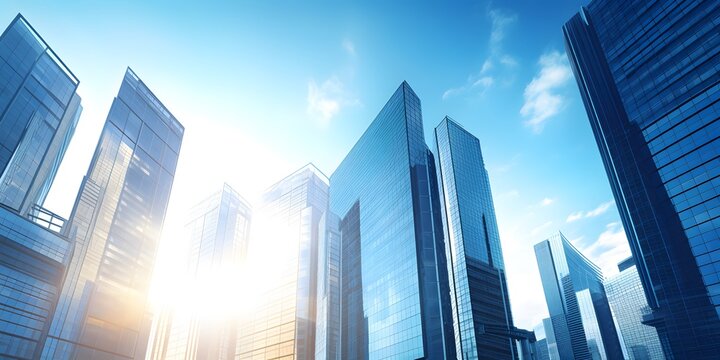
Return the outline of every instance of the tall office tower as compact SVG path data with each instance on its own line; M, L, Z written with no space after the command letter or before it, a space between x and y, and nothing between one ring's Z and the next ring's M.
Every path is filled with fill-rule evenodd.
M87 174L84 178L69 221L68 233L76 246L42 357L54 359L83 358L128 359L144 357L150 328L150 316L146 308L148 292L158 243L164 220L183 134L184 128L151 92L132 70L128 68L118 94L114 100Z
M618 264L619 273L605 281L605 287L609 303L618 329L622 344L625 348L626 358L631 360L650 359L665 359L658 335L655 328L642 324L643 315L651 311L647 303L635 264L634 259L631 257Z
M332 175L330 182L330 211L341 217L340 229L342 246L341 277L341 355L343 359L420 358L437 359L455 357L448 285L437 183L433 158L424 140L420 100L407 83L403 82Z
M553 326L551 318L546 318L542 320L545 334L546 342L548 353L548 358L551 360L560 360L560 356L559 354Z
M516 356L514 341L510 335L513 325L499 234L488 175L484 165L479 140L447 116L435 129L441 194L444 204L443 221L445 232L448 267L457 359L472 359L485 358L489 359L512 358Z
M318 242L317 301L316 311L315 360L340 360L340 286L341 248L339 228L339 218L334 214L327 212L322 216L320 227L321 235Z
M29 214L33 206L43 203L73 134L81 112L80 99L76 92L79 81L22 15L18 14L0 37L0 203L23 215Z
M239 281L240 268L246 256L249 239L251 213L250 204L226 183L222 189L197 205L191 211L190 220L186 226L186 230L190 237L190 253L186 278L189 283L199 285L201 289L188 289L187 296L200 291L204 294L194 294L210 301L200 303L201 308L194 308L191 303L189 309L175 309L168 320L161 315L159 326L168 326L168 330L155 330L156 336L165 336L168 340L152 339L153 343L163 344L164 351L153 349L154 359L234 359L236 328L238 324L234 309L226 308L237 304L225 304L222 299L230 293L229 288L240 286ZM211 286L221 281L226 283Z
M534 246L541 279L559 355L562 360L571 359L597 359L610 360L623 358L622 349L619 342L603 285L603 277L599 268L578 251L559 231L546 240Z
M544 338L539 340L535 343L536 353L536 359L539 360L550 360L550 356L548 350L547 342L547 338Z
M78 81L41 37L22 16L18 15L0 37L0 289L0 358L33 359L40 356L73 249L72 243L61 233L65 220L39 206L45 198L72 135L80 113L79 98L75 93Z
M621 1L595 0L568 21L563 28L567 51L607 173L642 284L652 313L644 316L644 323L656 327L662 343L675 357L697 359L716 358L720 348L720 196L720 40L720 1Z
M261 275L269 287L264 294L257 294L263 299L257 309L253 310L249 317L241 320L243 325L239 327L235 359L313 359L315 355L315 317L317 282L317 252L318 238L323 230L320 226L322 216L327 211L328 193L328 178L311 163L271 186L263 195L261 203L253 214L253 231L249 256L264 259L272 259Z

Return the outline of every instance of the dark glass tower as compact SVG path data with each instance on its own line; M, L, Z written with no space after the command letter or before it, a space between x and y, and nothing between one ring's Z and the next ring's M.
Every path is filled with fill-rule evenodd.
M447 274L434 160L424 140L420 100L407 83L403 82L330 178L330 211L341 216L340 228L342 248L341 267L341 351L343 359L389 358L430 359L452 358L454 354Z
M18 15L0 37L0 202L23 215L28 214L33 206L44 202L74 131L82 109L76 91L79 81L22 15Z
M42 38L22 16L18 15L0 37L0 358L21 359L34 359L40 356L60 293L64 277L72 255L73 245L61 232L65 221L39 206L46 196L76 126L81 109L79 97L74 93L79 82Z
M586 359L601 359L605 360L624 359L603 285L603 277L598 267L581 254L560 232L535 245L535 251L543 288L552 326L552 331L559 355L561 360ZM546 325L546 337L551 341Z
M654 311L644 317L644 322L657 328L663 346L678 358L698 359L715 358L720 350L720 120L720 1L619 1L595 0L568 21L563 28L567 51L612 188L649 305Z
M43 358L54 359L94 358L125 359L144 357L150 329L151 318L146 306L149 287L158 243L170 194L184 130L182 126L133 72L128 68L117 96L114 100L87 174L84 178L66 229L70 239L74 241L75 249L62 292L43 353Z
M507 359L516 357L514 341L509 335L513 325L505 276L504 263L488 174L484 165L479 140L447 116L435 129L441 195L444 205L443 220L445 232L448 267L457 359Z

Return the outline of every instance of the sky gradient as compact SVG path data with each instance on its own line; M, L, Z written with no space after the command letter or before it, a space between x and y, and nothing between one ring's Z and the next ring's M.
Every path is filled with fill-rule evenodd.
M508 278L513 313L517 327L532 328L548 315L532 246L559 229L608 275L618 272L615 264L630 253L593 135L564 52L561 27L585 1L522 2L518 3L458 2L450 6L409 2L351 2L285 3L277 2L73 1L5 0L0 7L0 23L4 28L20 11L82 82L78 90L84 109L74 138L45 206L61 215L68 216L109 109L127 67L131 67L186 128L158 260L157 287L172 286L172 271L181 265L186 241L183 230L189 208L227 183L251 200L269 185L310 161L330 175L404 79L421 98L427 144L433 149L432 130L447 114L479 138L492 186Z

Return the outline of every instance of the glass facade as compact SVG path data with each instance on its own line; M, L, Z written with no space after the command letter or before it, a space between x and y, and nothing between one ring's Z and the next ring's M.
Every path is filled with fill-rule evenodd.
M407 83L403 82L332 175L330 182L330 212L340 215L341 253L341 357L345 359L426 358L430 359L451 358L455 355L444 247L440 206L433 157L424 141L420 100Z
M320 227L321 235L318 242L317 304L316 311L316 329L315 360L340 360L340 286L341 248L339 228L339 218L334 214L327 212L322 216Z
M626 359L635 360L665 359L662 348L656 329L642 323L643 316L651 311L647 303L637 270L633 263L624 268L620 265L620 273L606 280L605 287L609 303L625 349Z
M551 360L560 360L560 356L559 354L553 326L551 318L545 318L542 322L546 338L546 342L548 353L548 358Z
M46 338L52 315L57 303L66 269L70 261L73 246L64 236L41 226L20 215L13 209L0 205L0 358L19 359L38 359Z
M262 301L249 317L241 319L243 325L238 330L235 359L313 359L315 355L315 321L318 257L318 239L322 230L320 226L323 215L327 210L328 198L328 179L311 163L267 189L253 216L253 231L249 255L264 259L273 259L264 271L263 277L268 286L264 294L258 294Z
M538 340L535 344L536 352L536 359L539 360L550 360L550 357L548 351L547 338L546 338Z
M157 247L165 216L184 129L132 70L128 68L117 96L113 102L87 174L84 178L66 229L67 236L74 241L75 249L43 353L43 358L54 359L87 358L128 359L144 356L150 329L151 318L147 310L147 298Z
M598 267L581 254L560 232L535 245L535 251L552 328L551 332L546 329L546 336L552 333L560 359L617 359L624 358L603 285L603 277Z
M488 175L484 165L479 140L447 116L435 129L439 174L440 194L444 204L443 218L450 288L457 359L500 358L513 358L517 356L513 339L509 336L513 325L499 234Z
M720 120L720 35L717 30L720 25L720 3L716 1L621 1L595 0L568 21L563 28L566 48L618 207L649 305L653 312L644 316L644 323L657 327L662 344L677 358L707 359L716 357L720 347Z
M0 37L0 202L23 215L27 214L34 205L43 203L74 131L81 111L80 100L76 92L79 81L42 38L19 13Z
M186 229L190 239L190 251L186 279L192 283L208 282L214 277L231 281L239 271L246 256L250 236L251 210L249 203L226 183L222 190L214 194L193 208ZM222 309L227 311L221 319L206 313L201 309L191 309L174 315L162 312L155 326L169 326L167 330L156 328L153 332L158 336L164 336L168 339L150 339L154 346L166 349L151 350L152 359L234 359L235 335L238 323L231 309ZM225 294L206 294L210 296L222 296ZM239 285L233 284L223 284L229 287ZM212 292L217 289L207 289Z

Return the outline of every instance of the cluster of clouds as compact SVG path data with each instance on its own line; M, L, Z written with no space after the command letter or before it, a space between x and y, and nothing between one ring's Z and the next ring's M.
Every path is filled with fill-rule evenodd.
M515 67L518 63L516 59L510 55L503 52L502 47L502 43L505 38L507 29L518 20L516 14L508 14L496 9L489 9L487 15L490 20L491 26L490 36L488 41L489 55L483 63L479 72L469 75L463 85L446 90L442 96L443 100L447 99L451 97L472 92L482 94L490 88L496 83L497 71L498 65L505 69Z
M347 89L346 82L350 81L354 71L350 71L343 77L334 74L320 82L313 78L308 81L307 90L307 102L306 113L312 119L314 119L321 128L327 127L334 118L345 108L349 106L354 106L360 103L359 99L355 96ZM341 42L341 47L349 58L351 68L353 65L352 61L357 55L355 44L351 41L346 39Z
M564 87L572 78L572 73L566 56L557 51L542 54L538 62L540 69L538 73L524 89L524 103L519 113L526 119L524 123L531 128L537 133L541 132L547 120L561 112L565 107L567 100L558 90Z
M587 211L582 211L574 212L568 215L566 222L569 223L574 222L581 219L588 218L596 217L605 213L611 208L611 206L615 204L615 200L613 200L602 203L595 208L591 210Z

